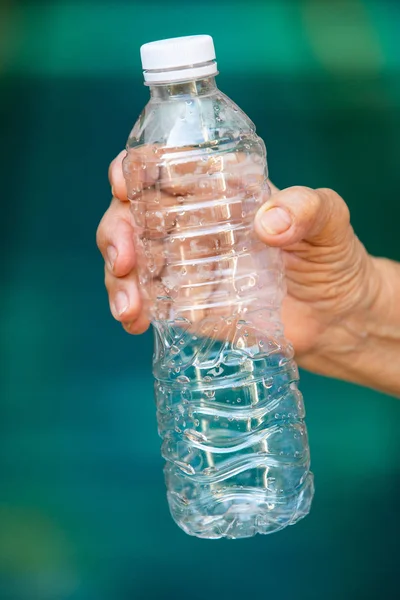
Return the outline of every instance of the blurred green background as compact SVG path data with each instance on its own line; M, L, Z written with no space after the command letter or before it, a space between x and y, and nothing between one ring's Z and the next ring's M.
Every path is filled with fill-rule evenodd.
M110 200L107 165L122 146L149 93L143 86L138 50L141 43L171 36L206 33L214 36L220 72L217 84L250 115L268 146L271 177L280 186L296 184L333 187L347 199L357 233L372 253L400 259L398 194L400 174L400 2L392 1L252 0L146 1L56 0L3 2L0 8L0 95L2 214L0 221L3 259L1 293L0 512L0 600L176 600L187 598L193 600L261 597L284 600L363 600L399 598L400 476L400 402L372 391L302 373L302 389L306 400L316 494L311 516L295 526L272 536L239 541L205 541L188 537L173 524L167 509L152 394L152 334L132 339L110 317L103 282L103 264L95 246L95 229Z

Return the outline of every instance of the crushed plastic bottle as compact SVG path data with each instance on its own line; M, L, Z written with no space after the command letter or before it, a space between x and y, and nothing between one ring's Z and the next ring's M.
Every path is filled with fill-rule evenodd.
M248 117L216 87L217 65L211 36L192 36L144 44L141 50L146 85L150 86L151 97L130 134L123 166L133 215L139 283L145 310L152 323L155 336L154 372L158 419L170 509L174 519L186 533L205 538L238 538L274 532L297 521L309 512L313 494L313 486L302 396L297 387L298 373L290 344L284 338L280 310L285 291L281 251L261 244L253 232L254 215L269 195L265 146Z

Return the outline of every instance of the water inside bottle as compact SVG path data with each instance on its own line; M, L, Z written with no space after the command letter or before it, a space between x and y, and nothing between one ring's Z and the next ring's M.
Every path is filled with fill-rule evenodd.
M269 194L266 176L265 146L252 130L246 134L184 147L163 147L157 144L131 149L125 162L125 172L135 225L135 241L139 278L144 306L153 324L155 335L154 375L159 425L170 509L175 520L187 533L206 538L235 538L276 531L295 522L309 512L313 488L302 397L297 387L298 373L291 346L284 338L280 310L285 290L281 250L267 247L258 240L253 231L254 216Z
M159 357L160 369L169 374L169 379L157 379L155 387L157 400L159 429L163 438L162 453L167 462L165 469L170 507L175 520L189 533L202 537L243 537L275 531L298 520L308 512L312 494L312 480L308 470L309 456L302 398L296 384L298 373L290 352L285 351L273 340L265 341L266 348L237 349L230 341L218 339L218 329L213 337L194 337L189 327L185 330L174 329L175 343L180 353L172 353L168 349ZM246 323L240 325L245 335Z

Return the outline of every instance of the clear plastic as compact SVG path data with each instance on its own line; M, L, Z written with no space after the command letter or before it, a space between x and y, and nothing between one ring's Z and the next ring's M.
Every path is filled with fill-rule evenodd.
M161 436L169 505L173 517L186 533L205 538L238 538L275 532L307 515L314 494L302 396L297 387L298 373L290 344L284 339L280 310L285 290L281 251L261 244L252 230L255 212L268 197L266 150L250 119L216 87L213 77L200 80L151 87L151 98L134 127L128 141L124 169L134 223L138 275L144 307L152 323L155 336L154 371L159 432Z

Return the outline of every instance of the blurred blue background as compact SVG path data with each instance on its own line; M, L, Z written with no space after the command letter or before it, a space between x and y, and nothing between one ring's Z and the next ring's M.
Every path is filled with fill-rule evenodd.
M172 522L167 509L152 393L152 336L128 337L110 316L103 281L103 264L95 245L95 229L111 198L106 174L109 162L121 148L149 93L142 83L138 46L154 39L199 33L214 35L220 72L217 84L250 115L268 146L271 177L281 187L294 184L334 187L349 202L356 232L372 253L400 259L398 235L400 170L400 3L394 1L248 0L159 1L46 0L3 1L0 7L0 96L2 215L0 222L3 260L1 291L0 512L0 600L164 600L268 597L283 600L368 600L400 597L398 540L400 535L400 402L376 392L302 373L302 388L306 401L316 494L311 515L294 527L272 536L239 541L204 541L186 536Z

